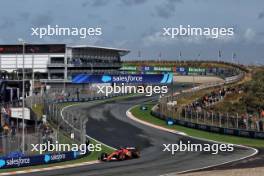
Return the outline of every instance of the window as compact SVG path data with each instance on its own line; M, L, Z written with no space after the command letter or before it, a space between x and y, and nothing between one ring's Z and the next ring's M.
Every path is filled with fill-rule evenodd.
M50 59L50 63L53 64L64 64L64 57L51 57Z

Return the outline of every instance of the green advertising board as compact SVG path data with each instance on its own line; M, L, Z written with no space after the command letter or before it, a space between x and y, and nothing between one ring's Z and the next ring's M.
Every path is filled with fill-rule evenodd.
M127 70L132 71L130 70L136 71L137 69L137 67L135 66L123 66L119 69L122 70Z
M205 68L199 68L189 67L188 70L189 73L204 73L206 71Z

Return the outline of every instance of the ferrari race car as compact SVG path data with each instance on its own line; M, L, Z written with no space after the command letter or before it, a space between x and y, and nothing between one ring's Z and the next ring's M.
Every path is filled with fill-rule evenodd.
M99 160L104 161L121 161L129 159L139 158L140 157L140 153L138 149L134 147L124 147L126 148L121 148L111 153L111 154L104 153L103 152L99 158Z

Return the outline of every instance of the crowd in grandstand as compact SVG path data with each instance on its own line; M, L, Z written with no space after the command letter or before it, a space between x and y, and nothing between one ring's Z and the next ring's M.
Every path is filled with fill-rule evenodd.
M193 114L197 114L196 118L203 118L205 112L208 119L212 119L217 122L215 123L220 123L222 126L227 125L228 127L235 128L251 130L263 131L264 129L264 110L261 111L260 115L252 114L246 114L248 113L238 115L238 114L234 115L226 113L220 113L214 112L210 110L210 106L214 105L214 104L219 102L224 99L226 95L235 94L239 94L243 92L243 87L237 87L233 88L222 88L214 91L200 98L188 105L182 108L182 116L192 117ZM206 123L212 123L210 120Z
M205 108L210 106L222 100L223 100L226 95L233 94L242 93L243 91L243 89L241 88L222 88L217 90L216 90L206 95L201 98L198 99L189 105L187 105L187 108L192 108L199 111L201 108Z

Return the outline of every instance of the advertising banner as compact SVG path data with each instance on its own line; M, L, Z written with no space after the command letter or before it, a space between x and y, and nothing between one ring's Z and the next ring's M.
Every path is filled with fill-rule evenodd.
M79 152L63 152L61 153L47 154L31 156L14 157L10 158L8 157L4 157L0 158L0 169L14 168L30 166L37 165L41 165L46 164L55 163L63 161L71 160L79 158L81 155L80 156Z
M181 74L182 75L187 75L188 73L188 69L187 69L184 67L177 67L176 70L176 72Z
M205 68L197 68L189 67L188 70L189 73L204 73L205 72Z
M124 83L143 84L168 84L172 83L173 79L173 75L172 73L168 73L166 74L134 74L114 75L110 75L106 74L102 75L98 75L92 74L93 75L83 74L79 74L73 77L72 82L73 83Z
M144 72L152 72L154 69L154 67L152 66L141 66L141 71Z
M172 71L172 68L170 67L154 67L153 70L155 71L168 72Z
M135 66L123 66L119 69L125 71L136 71L137 69L137 67Z

